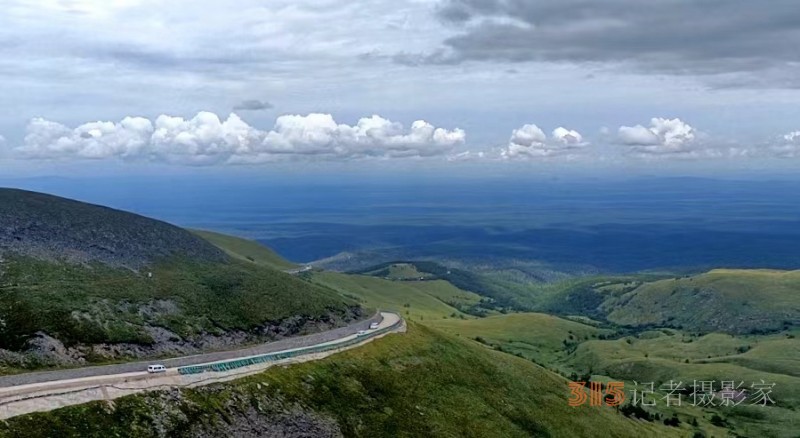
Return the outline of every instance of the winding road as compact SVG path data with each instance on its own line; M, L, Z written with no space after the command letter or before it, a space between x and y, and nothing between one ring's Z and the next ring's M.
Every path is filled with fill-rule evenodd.
M277 341L245 349L188 356L159 361L143 362L23 374L0 378L0 420L31 412L44 411L95 400L110 400L127 395L151 390L180 387L191 387L229 380L260 372L272 366L319 359L344 350L357 347L391 333L405 331L405 323L398 314L387 312L380 312L371 318L345 327L311 335ZM193 374L180 374L177 368L189 366L215 365L261 357L266 354L286 356L276 360L212 372ZM155 362L167 366L167 372L152 375L146 371L147 365ZM369 325L375 322L379 322L378 329L369 330ZM316 351L304 352L310 348L316 348Z

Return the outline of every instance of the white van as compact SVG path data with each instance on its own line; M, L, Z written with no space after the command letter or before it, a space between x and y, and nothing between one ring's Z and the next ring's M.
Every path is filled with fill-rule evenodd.
M147 369L148 374L149 373L159 373L166 372L166 368L164 365L156 364L154 365L149 365Z
M364 336L368 334L368 331L366 330L360 330L357 332L357 336Z
M369 328L373 330L378 328L380 324L376 322L374 322L370 324Z

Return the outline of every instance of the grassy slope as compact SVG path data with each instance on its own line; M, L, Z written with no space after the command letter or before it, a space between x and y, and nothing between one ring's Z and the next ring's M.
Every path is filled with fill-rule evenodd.
M465 292L442 280L413 282L397 281L390 281L368 276L342 274L330 272L312 273L312 281L338 291L347 297L362 300L363 304L369 307L400 311L406 319L415 320L421 319L428 320L450 317L454 314L467 317L448 303L469 305L480 301L480 296L470 292Z
M234 329L246 330L265 323L296 315L319 316L336 309L344 311L346 306L354 303L317 286L278 271L239 261L219 264L195 263L179 260L158 264L146 272L137 273L126 269L115 269L100 265L91 266L53 263L26 258L7 258L3 265L4 270L0 279L0 318L8 322L0 330L0 348L19 349L27 338L37 331L42 330L67 343L134 342L148 342L140 326L145 323L166 327L185 337L204 331L212 332ZM170 310L140 313L141 306L151 306L168 301ZM75 311L85 317L74 317Z
M787 338L783 335L738 337L718 333L697 337L685 336L676 331L650 338L632 337L616 340L585 342L578 347L570 361L579 368L622 378L661 382L671 379L692 381L708 378L720 380L744 380L749 384L763 379L776 383L776 401L800 407L800 379L797 375L797 367L800 363L800 340ZM775 362L772 353L775 348L785 348ZM744 353L739 352L742 347L752 349ZM748 361L755 366L747 367Z
M745 388L761 380L775 384L771 397L778 405L766 408L748 406L749 401L736 408L722 407L714 410L744 436L795 437L794 431L800 427L800 413L796 410L800 403L800 379L796 371L800 362L800 342L782 335L736 337L717 333L699 337L694 337L675 331L668 331L673 334L644 339L634 337L616 340L598 341L593 340L581 344L567 361L582 373L590 369L592 373L611 376L617 380L662 383L670 380L681 381L688 387L695 380L714 380L719 383L723 380L743 381ZM688 407L677 411L689 415L701 415L698 409ZM750 346L751 350L744 353L736 352L742 346Z
M514 354L518 353L527 358L535 360L539 363L552 363L564 356L565 342L572 343L594 338L610 331L544 314L530 313L499 315L480 319L468 320L457 320L453 319L429 322L431 326L441 329L447 332L470 338L480 337L487 344L502 346L504 350Z
M648 283L603 305L609 310L608 319L621 324L664 324L703 332L720 331L732 333L779 330L791 324L800 324L800 271L736 270L716 270L703 274L686 278L664 280Z
M761 380L776 384L772 396L779 406L766 408L744 406L705 411L689 406L679 409L667 408L661 404L657 410L667 417L677 413L684 423L694 416L707 433L724 435L724 429L713 427L708 420L713 413L719 413L738 433L749 436L795 437L792 433L800 423L800 415L795 408L800 405L800 342L797 338L798 332L767 335L733 336L720 333L698 336L671 329L652 330L614 340L599 340L592 336L608 335L611 331L542 314L509 314L474 320L438 320L424 323L442 330L468 338L482 337L482 341L506 352L519 355L564 373L593 374L600 380L623 380L629 388L634 381L663 383L672 379L683 382L688 386L695 380L733 380L746 382L746 386Z
M192 232L222 249L230 256L240 260L279 270L290 270L299 266L286 260L269 248L257 242L233 236L207 231L199 230L192 230Z
M556 283L537 285L529 290L531 306L535 311L561 315L579 315L600 320L606 319L606 311L603 306L607 301L635 289L645 281L654 279L652 276L591 277L570 279Z
M0 425L0 437L45 437L57 431L59 436L152 436L160 425L171 436L189 436L204 424L211 431L237 420L239 413L254 407L255 411L272 411L274 415L290 408L312 411L334 419L345 436L366 437L400 436L475 437L516 437L539 436L562 437L595 436L600 428L607 437L686 436L689 429L678 429L626 419L609 407L568 408L566 381L527 361L487 349L476 344L412 323L408 334L390 336L372 344L319 361L275 369L227 384L189 390L170 396L169 409L163 409L158 401L159 393L118 399L110 409L100 402L19 417ZM161 418L157 425L152 418Z
M460 269L446 267L437 263L428 261L398 261L384 263L371 267L353 272L353 273L385 277L391 273L392 266L403 264L413 266L416 271L427 274L429 278L445 280L461 290L472 292L484 297L491 298L497 307L519 310L530 310L530 288L526 285L493 276L484 275Z

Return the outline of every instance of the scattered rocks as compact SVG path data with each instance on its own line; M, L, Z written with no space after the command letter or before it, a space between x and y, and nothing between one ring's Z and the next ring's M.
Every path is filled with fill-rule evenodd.
M335 420L314 412L295 407L273 415L260 413L250 405L243 412L226 410L225 421L217 421L194 430L191 435L200 438L233 437L252 438L263 437L286 438L336 438L343 437L342 431Z

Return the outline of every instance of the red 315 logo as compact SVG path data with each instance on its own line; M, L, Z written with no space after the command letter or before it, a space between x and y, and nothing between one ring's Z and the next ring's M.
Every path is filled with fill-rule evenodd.
M584 405L588 398L590 406L599 406L604 403L609 406L619 406L625 401L624 388L624 382L610 382L605 385L605 396L602 391L602 384L599 382L590 382L589 387L589 394L587 397L586 388L586 382L569 382L570 393L570 397L568 401L569 406L575 407Z

